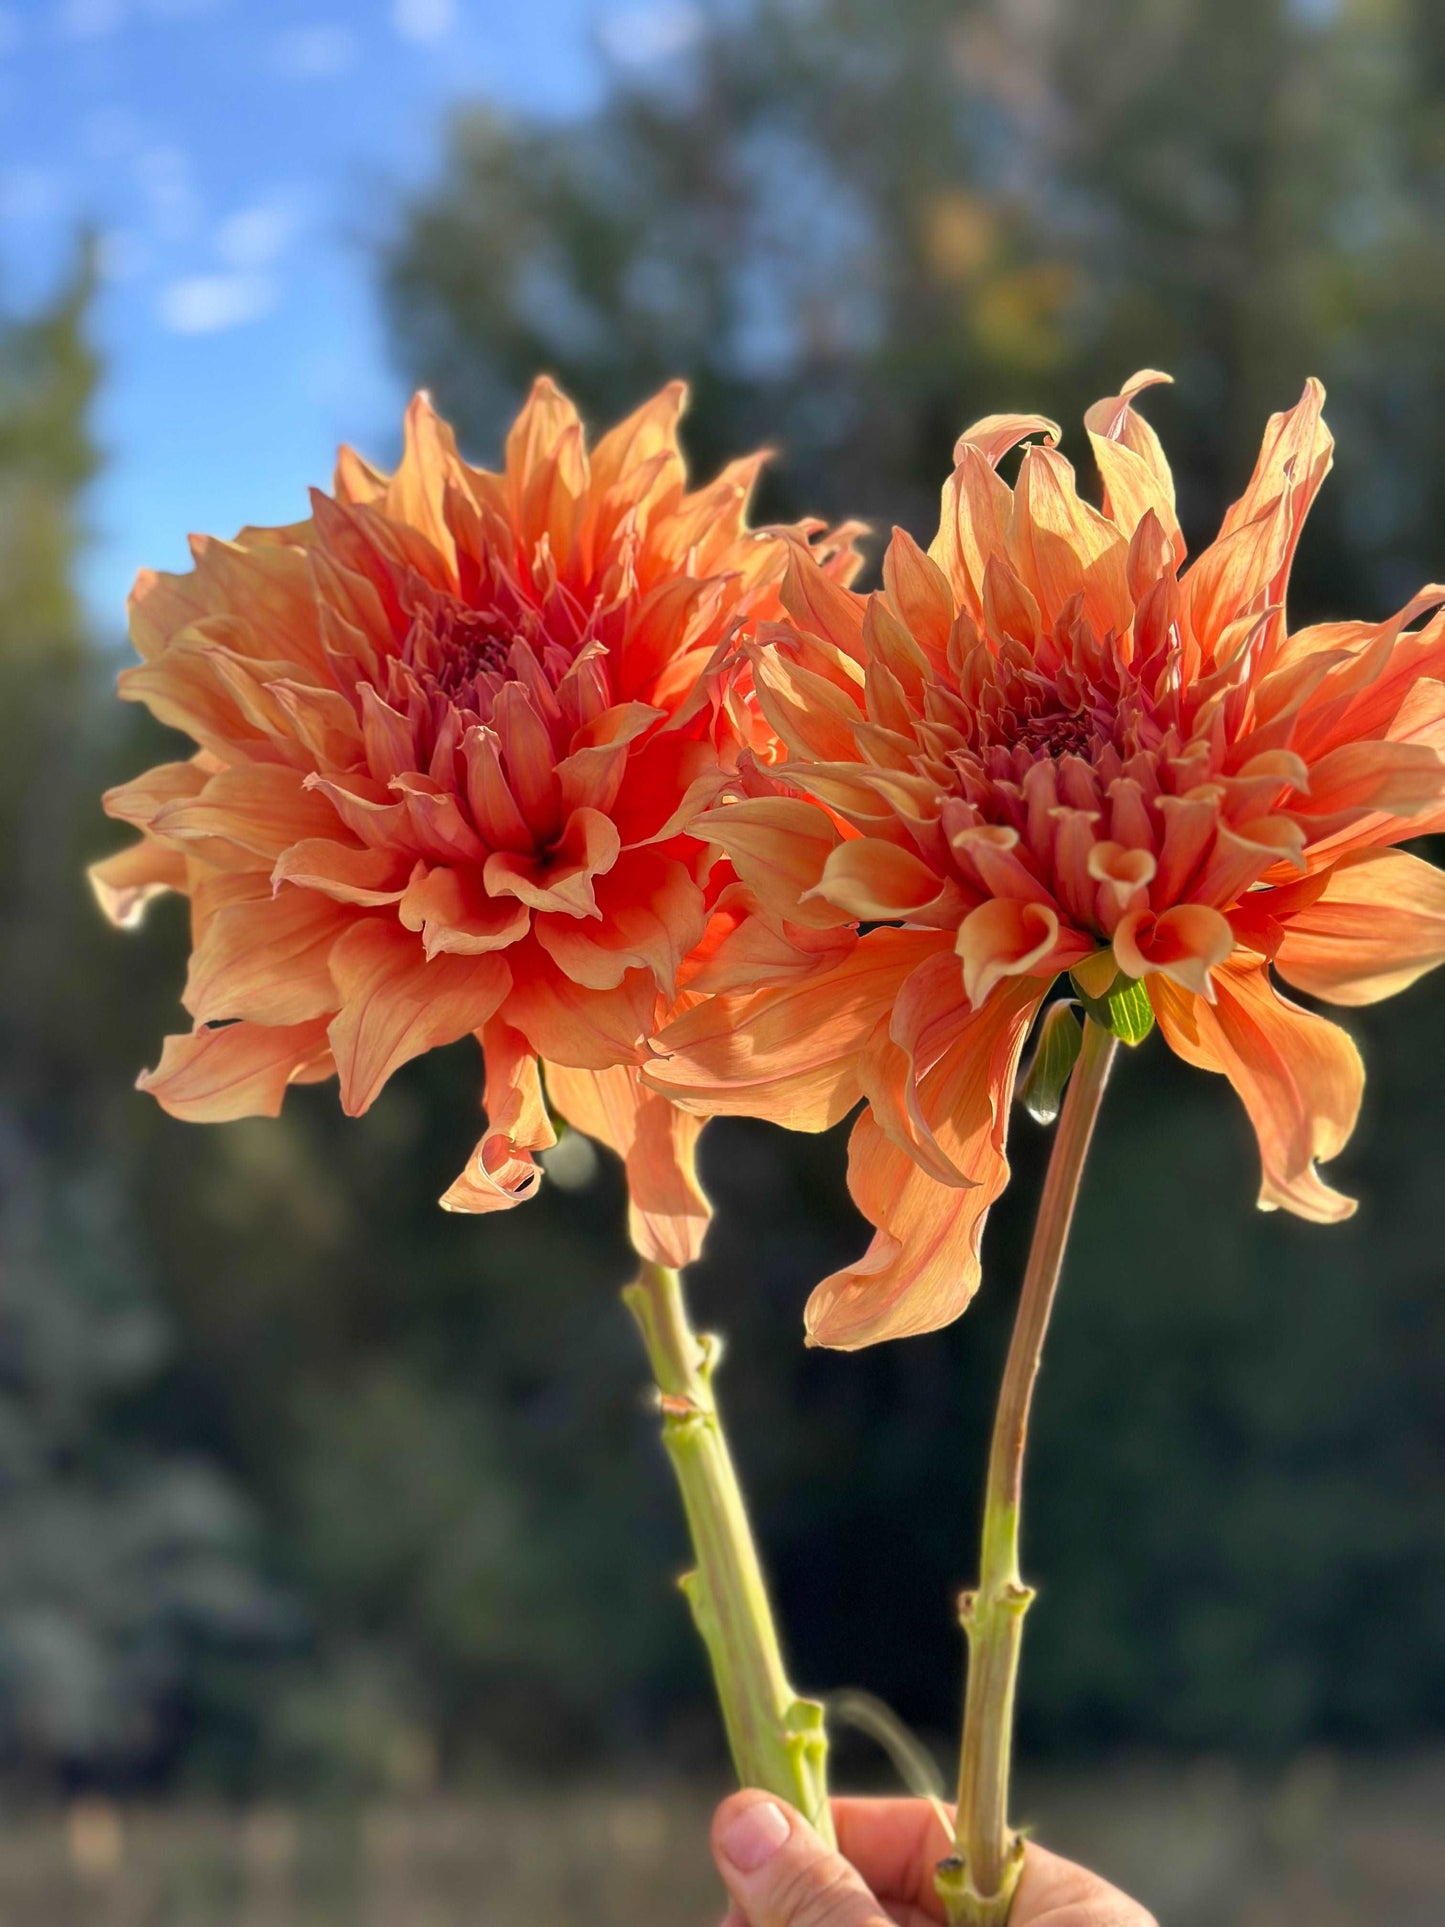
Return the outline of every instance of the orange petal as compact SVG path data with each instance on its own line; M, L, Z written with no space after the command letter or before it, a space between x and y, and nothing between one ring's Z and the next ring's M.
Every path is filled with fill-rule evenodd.
M1235 946L1235 935L1224 915L1204 904L1180 904L1157 915L1144 906L1127 914L1116 928L1113 941L1114 956L1120 968L1131 978L1140 979L1160 973L1189 991L1212 1001L1211 972L1229 957Z
M421 932L427 958L440 954L480 955L510 947L525 935L532 919L526 906L514 898L493 899L480 889L473 873L441 866L428 870L419 864L399 902L398 917L405 928Z
M590 1069L607 1069L621 1063L638 1061L644 1052L644 1041L656 1025L659 999L652 973L639 969L628 970L614 989L588 989L572 980L531 940L520 950L507 1009L508 1020L523 1031L543 1059Z
M1056 912L1041 903L1010 898L994 898L973 909L959 927L955 947L963 963L964 992L972 1005L978 1009L1004 977L1034 974L1059 945L1060 927Z
M445 1210L478 1215L506 1208L531 1198L540 1184L542 1173L530 1153L551 1147L556 1141L541 1090L538 1060L528 1041L498 1017L492 1019L480 1031L485 1067L484 1107L489 1125L463 1171L439 1202Z
M1058 423L1042 416L1018 414L997 414L981 418L960 434L953 452L956 465L964 460L966 450L973 449L993 468L1022 440L1037 435L1052 443L1060 442L1061 432Z
M803 899L819 883L830 855L844 839L827 812L817 805L797 798L756 798L725 804L696 816L688 826L690 833L725 850L741 880L754 892L762 908L780 919L820 927L834 927L843 919L831 905Z
M877 838L863 837L840 844L829 856L818 884L807 894L825 899L851 917L870 922L909 917L938 901L944 890L943 881L920 857L900 845Z
M1363 1067L1353 1041L1340 1028L1277 995L1263 962L1238 957L1215 970L1213 1006L1157 975L1150 979L1149 992L1163 1035L1175 1053L1196 1067L1224 1074L1246 1107L1258 1139L1264 1175L1258 1202L1263 1209L1283 1208L1315 1222L1335 1222L1352 1215L1356 1203L1323 1183L1314 1161L1333 1157L1349 1139L1363 1090Z
M1151 513L1175 567L1184 561L1185 546L1177 524L1172 474L1155 430L1131 407L1136 396L1146 387L1173 380L1168 375L1147 368L1130 378L1119 394L1091 405L1084 417L1104 487L1105 512L1127 537L1132 537L1143 519Z
M481 1028L505 997L512 978L506 964L497 956L425 958L414 935L377 916L357 923L335 943L331 953L331 971L341 1008L328 1029L340 1079L342 1107L348 1115L359 1115L368 1109L393 1071L415 1056Z
M562 836L549 854L537 857L498 850L486 859L483 869L483 882L488 895L513 897L534 911L550 911L575 918L599 916L593 880L611 870L620 852L620 837L612 820L595 809L585 807L573 810Z
M1019 1059L1025 1037L1048 987L1035 979L1008 983L966 1022L948 1053L920 1084L920 1098L954 1164L967 1180L965 1187L941 1185L883 1133L869 1110L856 1123L850 1143L849 1188L855 1202L877 1230L866 1255L856 1264L826 1278L812 1293L805 1316L810 1342L844 1350L936 1329L962 1313L980 1281L979 1249L987 1212L1007 1184L1006 1131Z
M624 853L611 873L597 881L598 916L596 921L539 914L534 925L537 942L567 976L588 989L614 989L628 970L643 968L652 973L662 994L671 998L683 959L701 940L707 919L703 894L684 864L647 849Z
M358 847L323 838L308 838L283 851L270 874L273 888L288 883L344 903L371 907L398 901L405 890L412 863L404 853L381 848Z
M302 772L278 764L244 763L212 774L197 795L177 799L163 806L154 819L157 832L179 840L220 839L234 844L244 851L274 861L289 846L305 838L334 836L339 826L334 808L317 790L304 788Z
M315 1063L326 1056L326 1024L321 1020L296 1026L275 1027L243 1022L198 1030L190 1035L165 1038L160 1066L137 1079L137 1087L151 1094L170 1115L189 1122L222 1122L246 1116L277 1116L289 1081L302 1079Z
M145 837L138 842L88 867L87 876L99 905L111 922L122 928L137 927L149 902L165 892L185 890L186 882L185 858Z
M695 1170L695 1150L704 1120L686 1114L657 1093L642 1086L634 1069L622 1066L599 1072L546 1064L547 1090L558 1111L578 1130L602 1142L624 1160L629 1192L629 1231L633 1246L644 1259L678 1269L698 1258L711 1211Z
M1281 977L1307 993L1347 1007L1371 1004L1402 990L1445 960L1445 873L1405 852L1386 850L1365 852L1336 866L1319 897L1286 921L1274 962Z
M329 965L332 949L350 922L346 909L309 892L288 891L230 902L204 918L197 916L198 938L190 960L182 1002L198 1022L244 1018L272 1026L292 1026L336 1011L337 999Z
M861 1096L857 1058L910 972L948 942L939 933L890 929L868 932L845 960L805 978L746 995L712 997L667 1026L654 1043L660 1056L643 1068L644 1081L700 1114L755 1115L801 1130L822 1131L838 1121Z

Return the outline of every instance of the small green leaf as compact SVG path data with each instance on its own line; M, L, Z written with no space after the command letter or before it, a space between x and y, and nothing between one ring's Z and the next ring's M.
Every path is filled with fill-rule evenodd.
M1056 1001L1045 1013L1032 1060L1019 1088L1019 1101L1039 1124L1051 1124L1058 1116L1065 1087L1081 1049L1082 1033L1069 1001Z
M1109 1030L1127 1045L1136 1046L1148 1036L1154 1027L1154 1013L1143 983L1120 973L1103 997L1092 997L1080 991L1080 1000L1092 1020ZM1076 978L1073 987L1079 989Z
M1136 1046L1146 1038L1154 1027L1154 1012L1142 981L1125 979L1114 989L1108 1000L1110 1028L1125 1044Z

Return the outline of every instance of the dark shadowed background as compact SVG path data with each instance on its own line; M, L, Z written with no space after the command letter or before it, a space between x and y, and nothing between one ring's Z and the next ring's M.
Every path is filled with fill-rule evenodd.
M478 1058L465 1046L407 1067L364 1121L342 1120L331 1087L296 1090L281 1121L185 1128L130 1088L177 1017L185 906L164 902L138 937L107 931L79 881L84 860L117 846L97 793L173 750L163 731L111 699L123 612L82 589L100 451L96 421L128 350L103 350L115 255L103 231L0 327L0 1778L42 1833L0 1835L0 1869L46 1858L45 1802L68 1802L53 1888L16 1886L12 1918L53 1920L121 1867L181 1865L156 1814L240 1815L236 1862L281 1922L311 1812L409 1813L459 1852L533 1785L574 1845L576 1788L612 1787L603 1861L662 1855L627 1903L530 1899L396 1901L386 1920L700 1920L691 1786L722 1779L705 1670L671 1578L685 1548L617 1288L628 1274L618 1173L572 1144L539 1202L500 1220L449 1219L434 1204L476 1137ZM779 450L760 511L901 522L926 542L955 434L976 414L1012 408L1055 414L1081 467L1081 409L1143 363L1177 376L1146 403L1175 465L1185 532L1198 544L1245 481L1266 416L1321 375L1340 451L1296 567L1293 617L1384 616L1445 566L1445 14L1428 0L761 1L629 8L603 20L594 80L566 110L479 80L420 154L349 185L336 218L405 381L430 387L473 460L489 461L533 372L552 370L601 424L679 372L694 384L687 440L701 472L759 442ZM1445 991L1433 981L1349 1020L1371 1072L1362 1127L1332 1174L1363 1206L1339 1229L1255 1213L1256 1155L1230 1093L1149 1043L1121 1068L1091 1172L1039 1399L1026 1540L1042 1601L1030 1621L1021 1714L1025 1769L1074 1841L1176 1901L1169 1920L1342 1922L1439 1920L1445 1869L1426 1849L1445 1732L1445 1318L1440 1237ZM713 1124L703 1165L720 1216L691 1286L699 1315L729 1340L723 1391L802 1685L878 1692L948 1757L961 1665L951 1595L970 1574L987 1422L1047 1136L1018 1113L1014 1184L989 1227L983 1295L950 1332L851 1358L803 1351L800 1312L808 1286L863 1243L842 1183L843 1140ZM214 1869L165 1911L125 1918L229 1921L227 1875ZM1317 1856L1374 1802L1396 1815L1326 1879ZM387 459L391 430L329 398L341 431ZM659 1899L674 1833L689 1870ZM188 430L205 440L205 392L186 392ZM366 1832L324 1852L387 1858ZM875 1772L865 1747L844 1742L845 1769Z

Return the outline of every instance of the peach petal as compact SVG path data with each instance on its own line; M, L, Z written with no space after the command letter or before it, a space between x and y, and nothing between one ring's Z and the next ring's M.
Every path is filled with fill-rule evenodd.
M427 959L440 954L481 955L511 947L525 935L532 921L527 906L514 898L493 899L480 889L472 872L439 866L430 869L418 864L399 900L398 917L405 928L421 933Z
M838 845L829 855L819 882L804 898L819 896L850 916L869 922L909 917L938 902L943 891L938 875L914 853L894 843L869 836Z
M1337 1155L1352 1133L1363 1089L1363 1067L1353 1041L1338 1027L1277 995L1262 961L1239 958L1216 970L1216 1002L1213 1006L1157 975L1149 979L1149 992L1162 1033L1172 1049L1189 1064L1225 1075L1245 1105L1258 1139L1263 1170L1259 1204L1262 1209L1282 1208L1317 1223L1336 1222L1353 1214L1355 1203L1323 1183L1314 1162Z
M695 1153L704 1120L687 1114L641 1083L635 1070L621 1066L601 1072L546 1064L547 1090L558 1111L577 1129L605 1144L624 1161L629 1193L629 1236L634 1249L646 1260L679 1269L699 1257L711 1214L696 1172Z
M860 1117L850 1140L849 1187L855 1202L877 1230L864 1258L824 1280L811 1295L805 1316L810 1343L846 1350L935 1329L956 1319L973 1297L980 1280L979 1248L988 1210L1005 1188L1009 1175L1005 1146L1014 1083L1024 1040L1049 986L1040 980L1016 979L970 1016L949 1051L923 1082L920 1095L926 1109L947 1131L949 1152L967 1184L945 1187L926 1175L912 1158L885 1136L868 1110Z
M343 908L309 892L289 891L273 898L262 877L254 880L264 895L232 902L205 920L191 956L182 1002L197 1022L244 1018L272 1026L289 1026L332 1013L337 1003L329 966L330 955L348 920Z
M102 912L119 928L137 928L150 902L159 895L186 888L186 868L183 856L145 837L141 841L89 866L87 876Z
M1416 857L1396 850L1378 850L1345 859L1329 876L1318 896L1286 920L1274 960L1279 976L1306 993L1346 1007L1370 1004L1403 990L1445 960L1445 874Z
M321 794L303 787L302 773L282 765L242 764L213 773L195 795L177 798L158 809L153 826L157 833L178 840L214 839L234 844L242 851L273 861L287 848L305 837L333 835L338 827L335 811Z
M491 1018L479 1034L485 1065L484 1107L489 1125L461 1174L439 1201L445 1210L476 1215L509 1208L534 1196L543 1176L530 1153L553 1146L556 1139L542 1094L538 1060L528 1041L500 1018Z
M598 880L596 921L539 914L534 926L537 943L569 978L588 989L613 990L629 970L646 969L652 973L662 993L670 994L685 956L701 941L707 920L704 896L684 864L650 850L624 853L613 872Z
M861 1095L857 1058L912 970L948 943L942 934L885 928L862 936L846 959L812 975L740 996L714 996L668 1024L653 1043L658 1056L643 1067L643 1080L688 1109L704 1115L757 1115L799 1130L823 1131L844 1116Z
M990 900L970 912L959 927L955 948L963 964L964 993L975 1009L981 1008L995 986L1007 977L1027 975L1036 971L1059 945L1060 928L1057 913L1042 903L1000 898Z
M271 872L273 889L287 883L315 892L341 903L372 906L396 902L403 896L412 864L405 854L382 848L359 847L324 838L308 838L294 844L280 855Z
M1144 906L1125 914L1115 930L1113 941L1114 958L1127 976L1138 980L1159 973L1197 995L1213 1002L1211 972L1229 957L1235 946L1235 935L1226 917L1207 905L1181 904L1156 915Z
M573 811L562 837L549 855L536 857L499 851L486 858L482 873L484 886L489 895L513 897L534 911L547 911L575 918L599 917L593 881L611 870L620 855L620 837L613 820L598 811L584 807Z
M823 903L803 901L822 877L828 859L844 839L825 810L799 798L758 798L723 804L696 817L689 826L692 834L723 849L742 881L755 893L761 905L783 919L817 927L835 927L841 920L836 910Z
M360 1115L369 1108L394 1070L412 1058L481 1028L505 998L512 979L506 964L497 956L425 958L414 936L381 917L355 923L332 947L330 965L340 1007L328 1033L340 1080L342 1106L348 1115Z
M234 1023L165 1038L160 1065L137 1080L137 1087L153 1096L170 1115L188 1122L224 1122L246 1116L278 1116L288 1083L303 1080L310 1066L326 1052L326 1024L320 1020L295 1026L275 1027L252 1023Z

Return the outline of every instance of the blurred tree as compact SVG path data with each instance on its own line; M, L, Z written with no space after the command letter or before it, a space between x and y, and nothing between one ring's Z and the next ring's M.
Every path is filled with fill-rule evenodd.
M257 1575L254 1526L235 1490L204 1457L148 1435L132 1408L164 1373L174 1342L103 1125L108 1058L87 1054L96 986L81 933L89 913L78 877L90 763L84 622L72 586L81 490L95 467L87 414L98 371L83 330L93 282L88 256L59 300L32 320L0 324L0 888L7 911L0 929L0 1766L40 1777L126 1775L164 1763L212 1712L210 1663L264 1648L286 1629L280 1599Z
M534 371L550 368L604 421L677 372L694 383L690 438L702 469L759 441L781 448L765 508L900 521L927 538L954 434L972 416L1013 406L1056 414L1076 455L1081 408L1142 363L1174 369L1181 387L1149 401L1176 464L1186 529L1205 537L1246 476L1268 412L1293 401L1307 372L1327 379L1342 456L1299 558L1296 613L1382 612L1439 570L1445 487L1445 157L1438 106L1445 38L1429 0L1104 0L1087 8L977 0L744 0L694 12L658 58L616 41L603 104L583 122L526 122L478 106L453 122L442 178L404 206L383 266L400 358L485 458ZM1445 1004L1438 985L1360 1020L1375 1095L1341 1177L1367 1200L1356 1225L1328 1232L1253 1217L1251 1159L1227 1093L1166 1063L1157 1042L1122 1079L1086 1206L1041 1400L1028 1557L1047 1588L1025 1677L1027 1731L1037 1744L1146 1738L1196 1746L1437 1733L1445 1716L1445 1561L1439 1509L1445 1434L1426 1382L1445 1338L1427 1146L1438 1139ZM863 1679L933 1726L952 1717L939 1686L959 1665L949 1588L968 1572L985 1429L1041 1146L1020 1120L1017 1182L989 1234L993 1288L948 1335L859 1358L804 1357L796 1341L803 1287L858 1243L839 1191L840 1146L712 1126L709 1165L723 1213L697 1287L739 1355L725 1382L781 1583L812 1681ZM608 1599L590 1596L578 1624L617 1626ZM1361 1635L1388 1598L1388 1641Z

